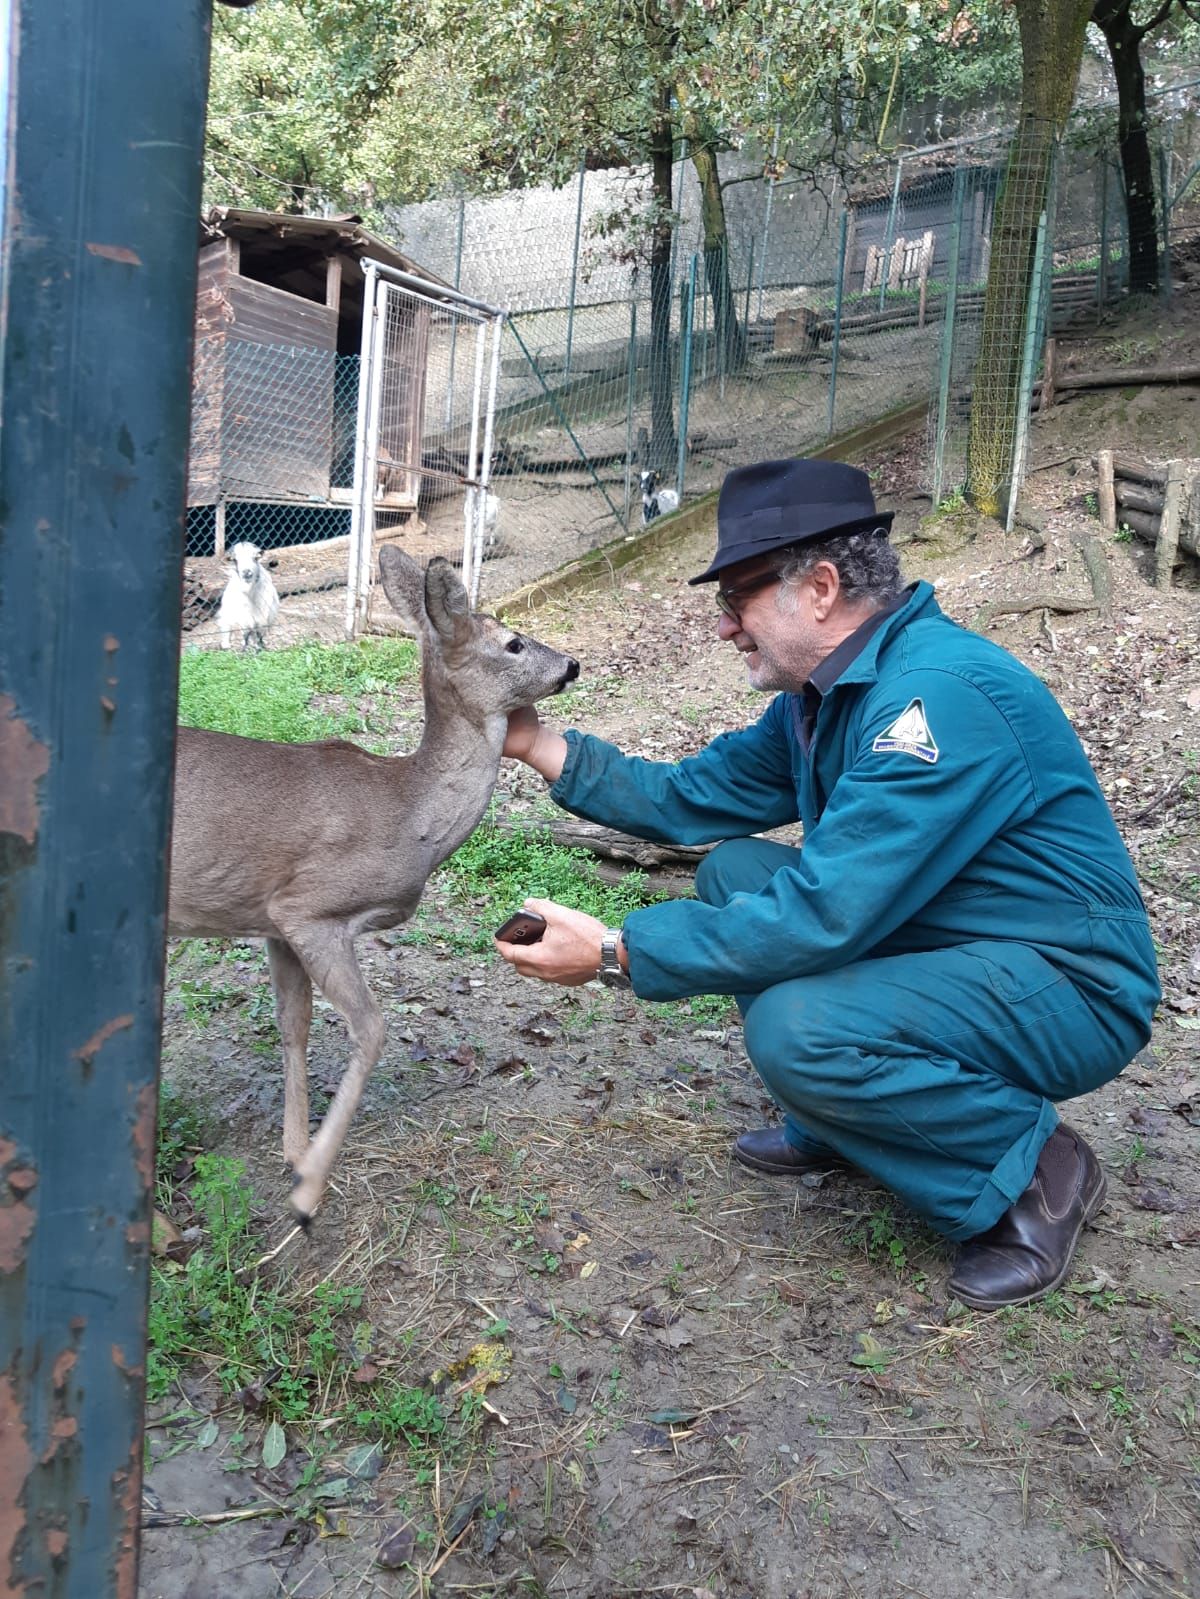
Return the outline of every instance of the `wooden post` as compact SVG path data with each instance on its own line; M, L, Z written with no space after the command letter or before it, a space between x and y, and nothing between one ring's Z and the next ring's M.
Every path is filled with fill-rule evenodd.
M226 551L226 501L222 495L216 500L214 526L214 556L218 559L222 559Z
M1048 336L1045 343L1040 404L1039 409L1044 412L1054 405L1055 393L1056 341L1055 336Z
M333 254L327 260L326 284L325 293L325 305L336 310L340 308L340 292L342 276L342 259L341 255Z
M1185 462L1176 458L1168 463L1164 505L1156 548L1155 583L1158 588L1170 588L1172 580L1172 573L1179 542L1180 523L1185 481Z
M1109 450L1100 450L1097 456L1098 482L1098 503L1102 528L1110 538L1116 535L1116 511L1113 460L1113 452Z
M920 329L925 326L928 277L929 269L929 258L927 252L923 251L921 261L919 285L918 317L917 324Z

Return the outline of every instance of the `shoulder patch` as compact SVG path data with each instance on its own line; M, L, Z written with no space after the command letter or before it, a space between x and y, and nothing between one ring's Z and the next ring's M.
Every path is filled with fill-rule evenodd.
M928 764L937 763L939 750L928 724L922 700L915 697L896 720L873 741L872 748L874 752L900 752L909 754Z

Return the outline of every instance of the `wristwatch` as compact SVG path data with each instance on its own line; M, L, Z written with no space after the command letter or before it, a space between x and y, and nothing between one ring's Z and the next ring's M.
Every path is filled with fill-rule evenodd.
M601 960L597 975L602 984L610 988L627 990L631 988L630 978L621 965L618 956L618 944L622 936L620 929L606 929L601 939Z

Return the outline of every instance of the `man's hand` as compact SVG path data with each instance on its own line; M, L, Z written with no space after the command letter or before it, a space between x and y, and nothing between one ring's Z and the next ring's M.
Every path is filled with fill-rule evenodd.
M547 927L542 939L534 945L519 945L494 941L497 952L523 976L534 977L563 986L578 986L596 977L601 962L601 940L606 926L596 918L550 901L526 899L523 908L540 914L546 919Z
M536 707L528 706L509 712L507 732L502 750L502 755L526 761L543 728Z
M501 754L521 760L540 773L549 782L553 784L561 774L567 754L567 744L564 737L543 725L534 707L523 707L509 713L506 735Z

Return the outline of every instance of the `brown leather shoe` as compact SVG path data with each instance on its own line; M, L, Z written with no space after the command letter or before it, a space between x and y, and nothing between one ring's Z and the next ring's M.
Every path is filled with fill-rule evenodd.
M847 1162L833 1151L820 1154L800 1149L790 1143L782 1126L776 1125L741 1133L732 1148L734 1159L748 1168L768 1174L799 1175L814 1171L827 1171L847 1166Z
M1029 1187L991 1229L964 1244L949 1283L950 1292L968 1306L988 1310L1025 1304L1059 1287L1068 1275L1083 1226L1098 1212L1105 1198L1106 1180L1095 1156L1078 1132L1060 1123L1043 1148Z

